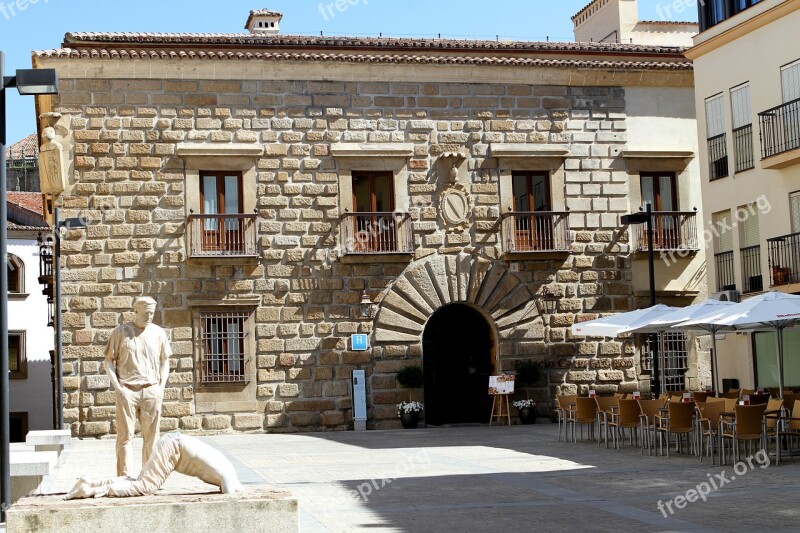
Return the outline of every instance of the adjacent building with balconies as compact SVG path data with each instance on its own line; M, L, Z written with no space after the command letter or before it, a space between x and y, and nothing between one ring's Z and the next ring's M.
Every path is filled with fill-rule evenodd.
M713 245L713 261L709 261L708 276L709 290L724 298L733 298L772 289L790 292L800 292L800 37L797 32L800 22L800 0L749 0L740 2L722 1L706 2L699 6L701 32L686 55L694 61L701 160L704 168L702 185L704 210L710 217L705 239ZM737 355L720 357L720 377L738 379L742 387L777 386L774 335L758 334L733 336L720 345L720 351ZM787 386L800 386L800 367L787 359ZM800 337L790 330L785 336L795 342L800 341Z
M77 435L103 435L113 431L114 398L102 366L104 346L113 327L128 317L134 297L148 293L160 302L156 320L170 332L175 354L164 406L165 429L290 431L348 427L354 416L350 385L353 370L366 372L368 427L398 427L396 403L410 398L424 400L426 423L485 422L489 417L488 375L512 370L518 361L533 361L543 369L542 381L531 393L546 407L555 392L595 389L608 392L648 387L649 367L639 357L641 340L572 339L571 323L647 303L648 283L640 236L634 243L619 217L650 201L657 209L658 292L673 303L690 303L705 294L703 250L696 250L700 211L692 68L679 47L621 44L502 42L285 36L278 32L279 13L253 12L245 35L68 33L63 48L34 53L35 67L57 69L62 83L58 97L39 98L40 127L52 126L69 155L69 180L47 192L48 207L61 205L63 218L83 216L91 220L87 229L67 232L62 240L65 417ZM674 351L684 366L676 376L676 386L695 387L710 379L691 342ZM397 386L396 371L409 363L424 367L425 389L409 391ZM367 334L366 351L351 344L353 334ZM661 252L676 252L674 261L662 261Z

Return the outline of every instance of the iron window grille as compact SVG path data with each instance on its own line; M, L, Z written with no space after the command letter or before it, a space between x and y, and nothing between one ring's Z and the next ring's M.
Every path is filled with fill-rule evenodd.
M685 384L685 374L689 367L688 336L685 332L669 332L663 334L663 342L658 342L659 355L663 349L663 357L664 367L662 370L665 383L665 391L679 391L686 390ZM643 372L650 372L652 368L652 352L650 335L645 340L642 350L641 362Z
M245 350L246 333L245 328L249 313L238 312L207 312L201 313L200 351L201 383L238 383L247 381Z

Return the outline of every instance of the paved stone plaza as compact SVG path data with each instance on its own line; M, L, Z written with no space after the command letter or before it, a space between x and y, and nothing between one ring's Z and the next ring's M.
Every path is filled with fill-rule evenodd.
M800 470L800 461L761 469L756 461L742 477L734 474L732 464L721 468L688 456L656 457L642 456L638 449L608 450L587 442L565 443L557 441L557 425L545 423L531 426L485 427L301 434L245 434L202 437L204 441L224 451L237 467L242 482L250 486L262 484L291 491L300 503L300 523L302 532L370 530L375 531L544 531L745 531L749 530L796 531L799 518L797 477ZM63 456L62 465L50 487L51 492L66 492L78 475L113 476L114 462L113 440L79 440ZM690 503L667 520L657 508L658 501L668 502L724 471L728 484L707 496L708 502ZM162 492L171 493L202 492L213 488L194 479L174 473ZM354 497L359 489L367 498Z

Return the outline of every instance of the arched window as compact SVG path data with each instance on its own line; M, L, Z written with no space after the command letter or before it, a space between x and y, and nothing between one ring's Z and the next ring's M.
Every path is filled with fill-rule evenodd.
M7 272L8 278L8 292L12 294L17 294L24 293L24 262L16 256L12 254L8 254L8 268Z

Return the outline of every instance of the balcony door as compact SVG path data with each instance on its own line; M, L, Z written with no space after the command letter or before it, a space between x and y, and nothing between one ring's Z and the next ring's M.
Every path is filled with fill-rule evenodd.
M353 192L353 204L356 215L354 232L355 236L354 251L365 253L382 253L397 251L397 237L396 224L393 216L394 204L393 178L391 173L354 173L352 186Z
M243 212L242 179L240 174L225 172L203 172L200 177L201 213L204 217L203 224L203 251L230 251L240 247L244 234L244 219L240 216Z
M676 181L674 173L642 173L641 178L641 194L643 203L651 203L653 212L657 214L653 218L653 244L655 249L678 249L681 243L680 218L676 213L678 204ZM643 231L642 235L646 238L646 233ZM643 244L646 250L646 240Z
M549 174L540 172L515 172L512 177L514 206L513 207L515 213L514 228L515 251L554 250L553 218L545 213L551 211L549 184Z

